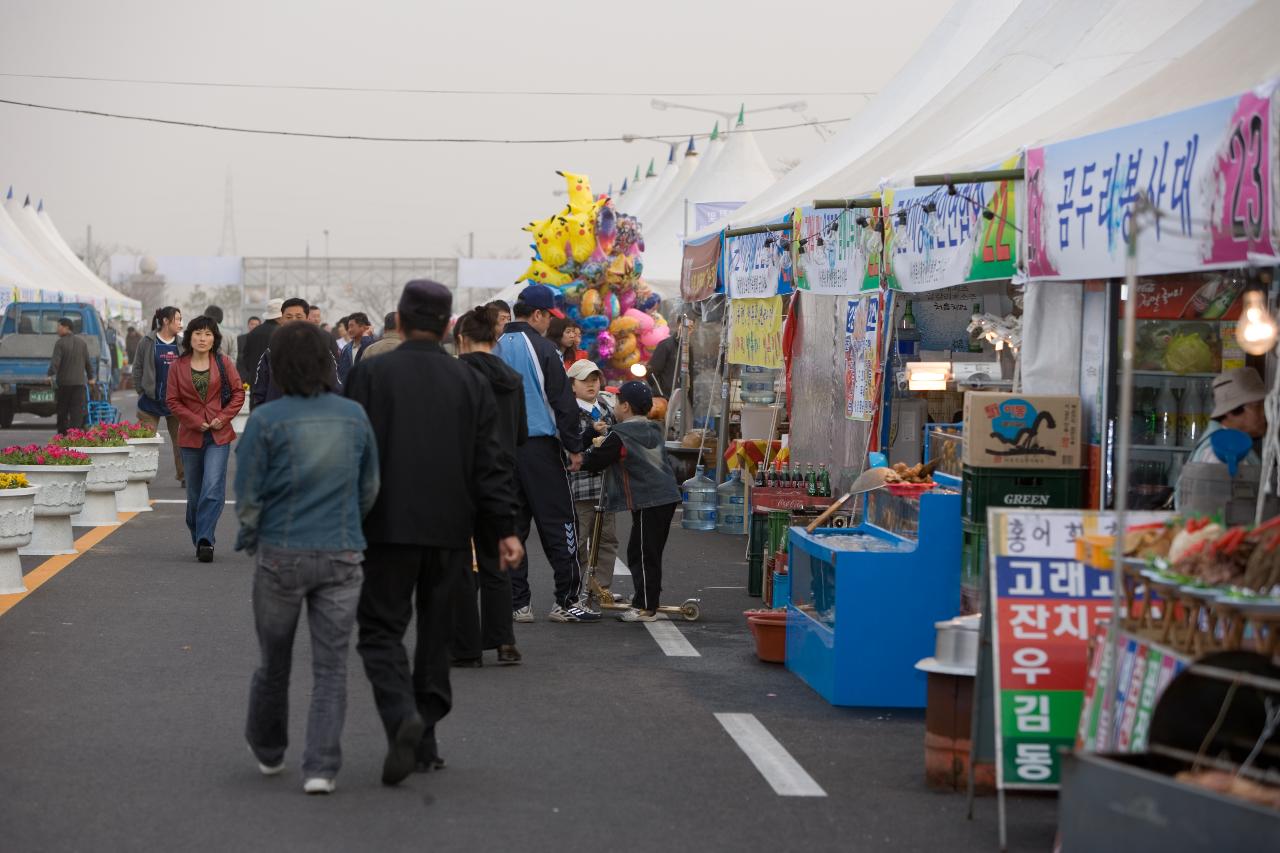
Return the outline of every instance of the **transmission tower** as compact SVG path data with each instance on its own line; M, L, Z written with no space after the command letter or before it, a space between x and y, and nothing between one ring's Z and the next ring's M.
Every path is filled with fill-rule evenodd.
M225 180L224 201L224 210L221 241L217 254L221 256L236 255L236 235L234 219L233 186L232 176L228 173Z

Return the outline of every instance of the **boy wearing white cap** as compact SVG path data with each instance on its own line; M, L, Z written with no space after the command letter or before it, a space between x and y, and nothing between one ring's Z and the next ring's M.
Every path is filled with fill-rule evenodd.
M604 435L615 422L613 407L601 392L603 381L602 371L591 360L578 360L571 365L567 372L579 410L579 417L584 437L589 439ZM568 475L573 496L578 525L578 560L584 567L588 565L590 546L589 538L594 528L597 509L601 496L602 474L579 470ZM614 513L602 513L596 571L596 580L605 593L610 595L618 544L615 529Z

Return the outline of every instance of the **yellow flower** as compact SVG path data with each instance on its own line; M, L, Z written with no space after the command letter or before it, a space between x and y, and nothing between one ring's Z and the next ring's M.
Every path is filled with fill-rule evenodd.
M0 490L27 488L29 484L24 473L0 473Z

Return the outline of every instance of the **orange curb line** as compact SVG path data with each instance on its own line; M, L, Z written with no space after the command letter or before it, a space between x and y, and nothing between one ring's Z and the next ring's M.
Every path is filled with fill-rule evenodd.
M22 578L28 591L22 593L0 595L0 617L3 615L93 547L137 515L135 512L117 513L121 525L95 527L75 541L76 554L52 556Z

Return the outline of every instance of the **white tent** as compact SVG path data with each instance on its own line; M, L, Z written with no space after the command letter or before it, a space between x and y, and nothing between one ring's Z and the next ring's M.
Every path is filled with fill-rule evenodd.
M886 185L908 185L913 174L987 166L1029 145L1131 123L1240 91L1275 74L1280 66L1272 41L1280 22L1280 4L1247 0L1028 0L999 2L959 0L918 52L878 97L814 158L802 164L735 214L735 225L756 224L817 198L856 196Z
M731 201L754 197L776 181L776 177L760 150L752 133L742 128L728 134L725 141L712 143L712 149L721 148L715 160L700 165L678 199L674 199L663 215L645 228L644 278L658 291L666 295L672 295L678 286L682 260L685 225L685 199L690 203Z
M96 288L101 292L106 300L108 308L107 313L109 317L119 314L136 321L141 321L141 302L116 290L93 273L74 252L61 235L48 212L41 207L37 213L37 220L44 229L55 249Z
M683 207L684 192L696 172L706 161L697 151L694 140L690 138L684 154L680 160L678 168L670 183L662 193L660 197L656 198L648 205L641 223L643 233L648 230L646 223L659 221L672 205L678 203Z
M642 176L640 181L632 185L629 192L620 199L616 207L619 212L634 215L635 211L644 206L653 193L659 181L659 175L654 171L655 163L652 158L648 169Z
M39 300L45 298L66 301L77 301L79 292L45 256L40 250L31 243L10 215L8 208L13 205L12 194L5 206L0 206L0 253L19 274L23 280L18 283L20 300ZM7 298L14 299L11 290Z
M659 203L676 178L679 168L679 163L676 156L677 146L673 144L670 148L668 159L645 198L625 211L642 222L656 204Z
M83 278L78 271L62 258L45 231L38 218L35 209L28 199L20 204L14 199L7 200L5 206L10 217L31 247L35 249L52 275L56 276L58 288L65 293L74 295L74 301L90 302L101 308L105 308L105 293Z

